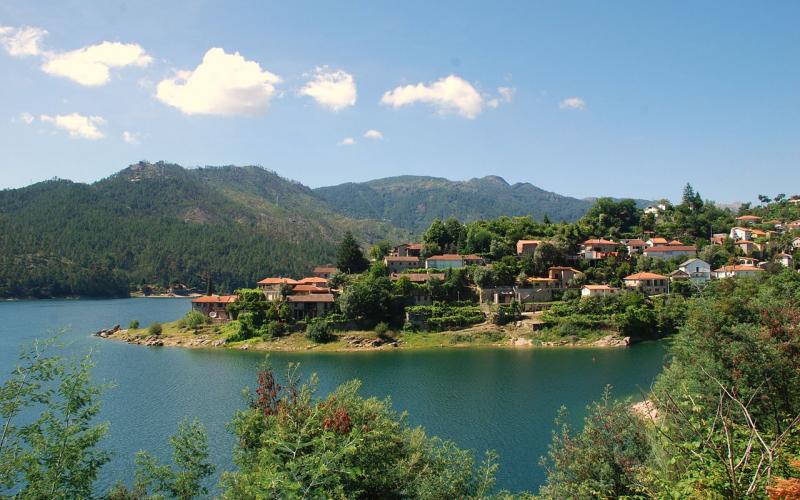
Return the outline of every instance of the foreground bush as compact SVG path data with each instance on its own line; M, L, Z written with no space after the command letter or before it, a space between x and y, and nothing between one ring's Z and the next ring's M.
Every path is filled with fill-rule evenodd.
M239 470L223 475L224 498L233 499L268 498L477 498L486 496L493 485L496 467L493 454L488 454L486 462L477 468L472 453L458 448L450 442L428 437L421 428L409 428L403 416L393 411L388 400L365 399L357 395L360 383L355 381L342 385L327 397L322 399L315 397L315 382L300 386L290 369L285 388L277 382L271 370L265 369L258 373L259 385L246 410L239 412L231 423L239 444L234 457Z

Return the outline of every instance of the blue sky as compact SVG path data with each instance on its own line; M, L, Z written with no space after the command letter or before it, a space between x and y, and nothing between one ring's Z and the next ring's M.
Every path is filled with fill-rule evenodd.
M170 161L186 165L258 164L313 187L402 174L418 174L463 179L491 174L573 196L677 197L688 180L707 198L723 202L754 199L756 194L800 193L800 2L414 2L114 2L4 0L0 12L0 187L17 187L56 176L81 181L97 180L141 159Z

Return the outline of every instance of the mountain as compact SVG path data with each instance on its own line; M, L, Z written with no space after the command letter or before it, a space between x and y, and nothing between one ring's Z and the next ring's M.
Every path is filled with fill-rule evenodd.
M489 176L462 181L453 181L443 178L420 176L397 176L360 183L349 183L315 189L314 193L323 199L340 212L351 217L385 220L399 227L416 232L424 231L435 218L455 217L463 222L502 216L530 215L539 220L546 215L553 221L573 221L578 219L593 205L592 201L563 196L537 187L529 183L509 184L499 176Z
M92 185L54 179L19 189L0 191L0 297L86 295L126 295L129 284L157 283L164 286L178 282L203 287L209 274L219 289L229 290L248 285L269 274L298 275L309 272L314 266L334 261L335 249L344 232L350 230L362 241L371 242L383 238L405 240L411 235L385 222L357 219L341 215L307 187L259 167L210 167L187 169L173 164L140 162Z

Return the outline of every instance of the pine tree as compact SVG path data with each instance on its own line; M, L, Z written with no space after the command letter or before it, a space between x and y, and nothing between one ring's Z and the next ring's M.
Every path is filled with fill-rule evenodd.
M337 252L337 259L336 263L339 270L352 274L364 272L368 267L370 262L365 258L361 249L350 231L347 230Z

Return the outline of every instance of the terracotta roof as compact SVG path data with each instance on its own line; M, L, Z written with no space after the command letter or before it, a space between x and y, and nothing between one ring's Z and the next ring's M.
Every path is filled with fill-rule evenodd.
M716 272L727 272L748 271L763 271L763 269L750 265L727 265L720 268L713 270Z
M548 269L549 271L554 270L564 271L565 270L573 271L574 272L578 273L582 272L572 267L564 266L553 266Z
M591 290L618 290L618 288L609 286L610 285L604 284L588 284L581 287Z
M682 242L678 240L673 240L669 242L669 245L672 246L684 245L683 242Z
M303 284L312 284L316 283L323 284L327 284L328 282L329 281L325 278L317 277L305 277L298 281L298 283Z
M474 255L444 254L442 255L432 256L426 259L427 260L482 260L482 257Z
M541 243L541 240L518 240L517 243L517 245L526 244L537 244L537 245Z
M650 239L651 242L655 244L667 244L668 242L665 238L661 237L654 237Z
M338 271L339 270L335 267L331 266L318 266L314 268L313 272L316 273L333 273Z
M535 277L530 277L526 279L529 282L556 282L560 281L559 279L555 278Z
M626 245L631 246L642 246L646 245L646 241L639 239L631 239L626 242Z
M665 276L649 272L640 272L625 277L624 280L638 280L655 279L659 279L664 280L668 278Z
M762 218L757 216L751 215L744 215L736 217L736 220L741 220L750 221L761 220Z
M237 295L225 295L221 296L217 295L206 295L192 299L192 303L234 303L237 299Z
M331 303L335 302L334 295L327 293L323 294L321 293L319 294L297 295L291 295L287 297L287 302L298 303Z
M311 284L299 284L292 287L292 291L297 292L323 293L329 293L329 287L319 287L315 285Z
M407 246L408 249L417 250L421 250L424 248L424 244L422 243L409 243Z
M606 240L601 238L599 239L590 239L583 242L583 245L617 245L618 243L612 240Z
M410 256L386 256L385 259L388 262L420 262L420 259L418 257Z
M396 281L402 277L406 277L412 282L419 283L426 282L431 278L439 280L444 280L446 276L442 273L405 273L401 274L397 273L393 273L389 276L391 280Z
M658 253L663 252L685 251L689 251L693 252L696 251L696 247L687 245L660 245L658 246L654 246L644 250L645 253L652 252Z
M679 269L674 271L669 274L670 277L686 277L686 278L690 277L690 275L684 271Z
M273 277L269 277L271 278L266 278L261 280L257 284L262 285L266 285L287 284L292 285L299 284L299 282L291 278Z

